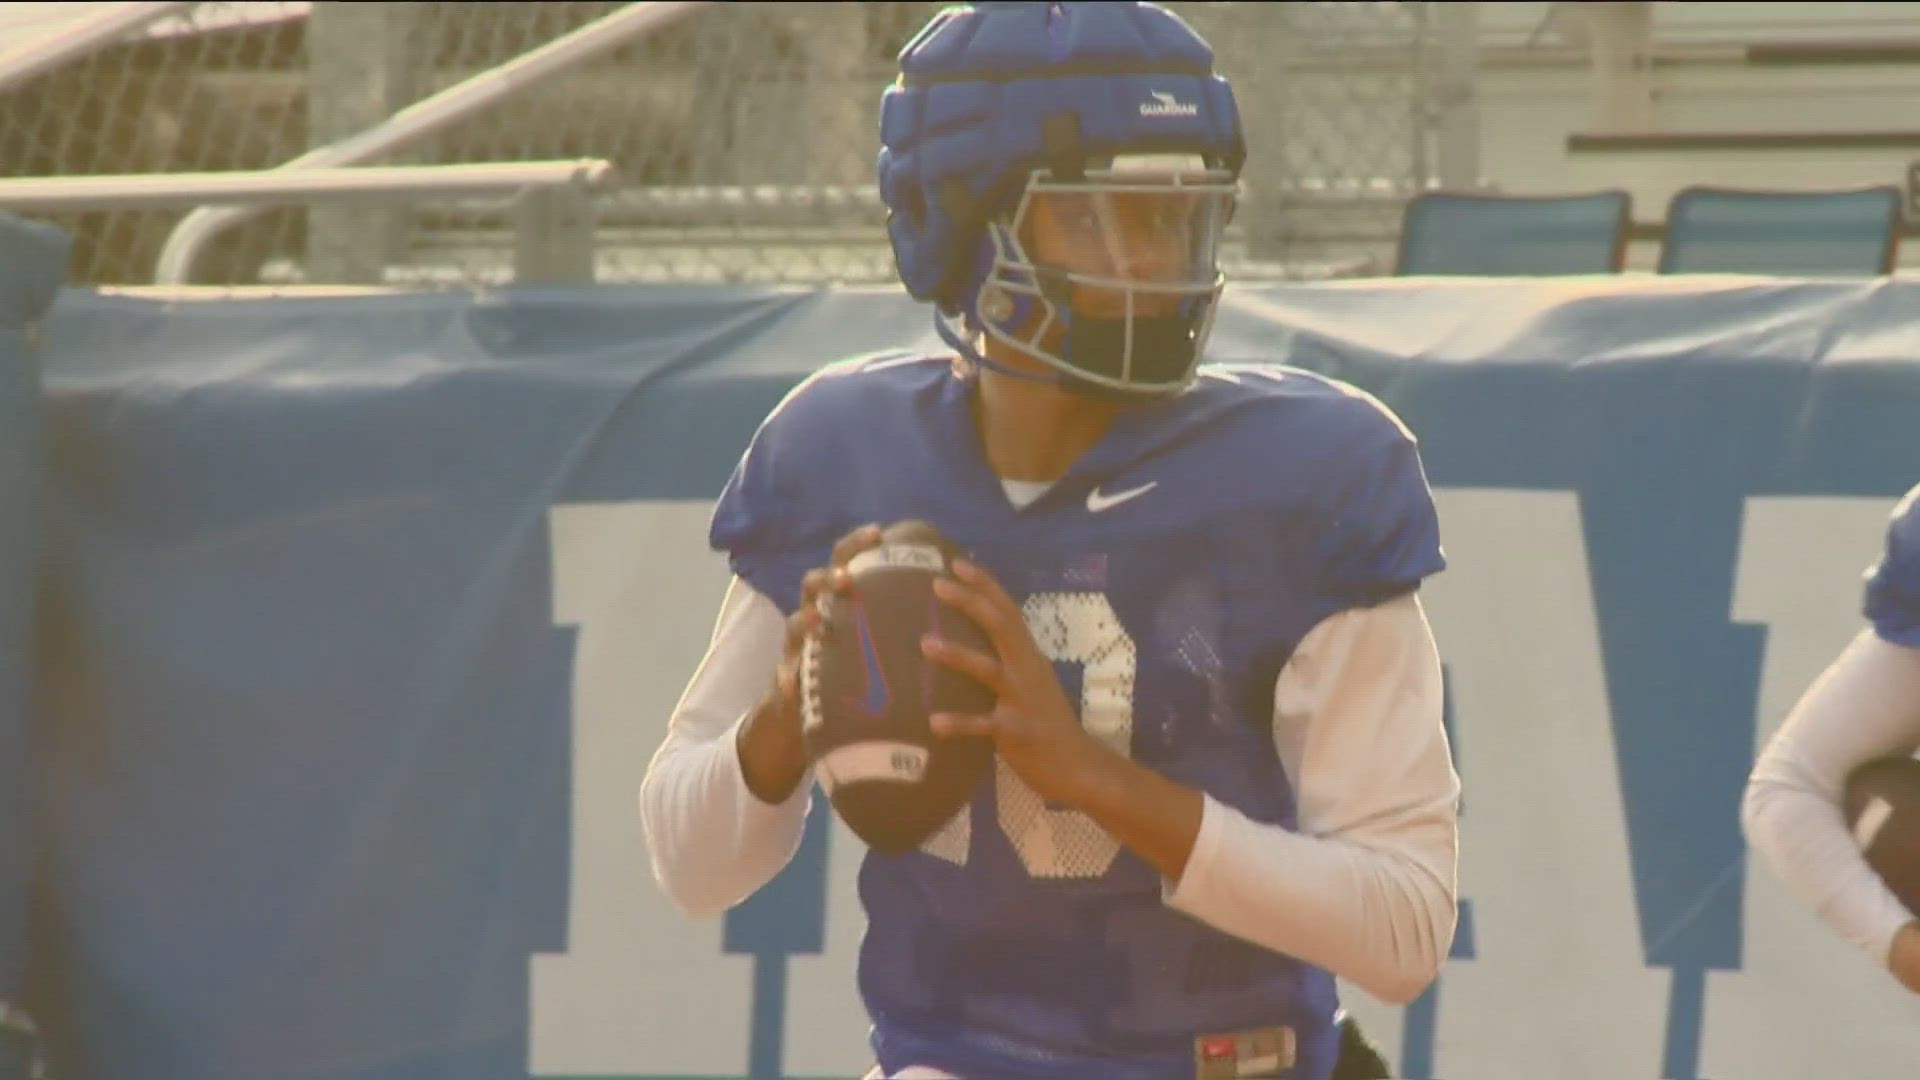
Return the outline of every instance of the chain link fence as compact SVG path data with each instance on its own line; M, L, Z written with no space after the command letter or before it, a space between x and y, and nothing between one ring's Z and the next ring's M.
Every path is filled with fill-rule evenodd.
M929 2L716 4L541 82L419 141L382 163L448 163L598 157L614 162L624 184L599 205L597 270L601 281L887 283L893 274L872 179L879 97L901 46L942 4ZM480 74L625 6L611 2L204 4L0 95L0 175L43 176L268 168L369 127L421 98ZM1436 14L1438 3L1170 3L1216 45L1221 69L1235 80L1251 142L1247 197L1229 245L1230 270L1242 277L1295 276L1338 261L1372 257L1374 269L1392 248L1401 200L1436 177ZM276 208L224 232L198 263L197 280L214 283L379 281L402 285L464 285L503 280L512 246L508 207L499 202L431 200L385 210ZM77 237L76 277L91 283L146 283L178 211L84 211L59 218Z

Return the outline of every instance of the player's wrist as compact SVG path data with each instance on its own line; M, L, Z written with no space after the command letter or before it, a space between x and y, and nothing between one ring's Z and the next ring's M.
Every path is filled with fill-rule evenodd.
M1205 796L1198 790L1170 780L1153 769L1119 753L1103 743L1090 739L1091 746L1066 766L1060 799L1091 817L1099 826L1159 871L1170 882L1180 881L1196 844L1204 816Z
M1889 957L1889 967L1897 979L1910 991L1920 994L1920 920L1903 925L1895 934Z
M735 750L743 777L750 792L763 803L776 806L789 798L804 776L807 766L805 748L796 718L786 715L779 695L775 693L756 707L740 726L735 741Z

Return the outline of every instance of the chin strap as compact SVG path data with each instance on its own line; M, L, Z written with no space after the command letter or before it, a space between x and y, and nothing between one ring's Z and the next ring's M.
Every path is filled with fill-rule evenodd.
M936 332L945 343L956 351L962 358L978 367L983 367L1009 377L1068 387L1071 381L1059 373L1050 372L1042 373L1018 369L992 360L974 346L972 337L956 317L948 316L936 308L934 318Z
M934 319L937 335L965 360L979 368L986 368L1004 376L1057 386L1067 391L1098 400L1123 404L1134 404L1162 400L1176 391L1131 391L1108 387L1061 372L1037 372L1019 369L994 361L974 346L971 335L956 321L936 310Z

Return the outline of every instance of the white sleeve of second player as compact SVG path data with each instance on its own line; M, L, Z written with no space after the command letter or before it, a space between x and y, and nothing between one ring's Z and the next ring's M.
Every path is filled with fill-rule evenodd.
M1873 759L1912 752L1920 743L1920 651L1883 640L1870 630L1863 630L1810 686L1763 749L1753 769L1743 798L1742 821L1748 840L1772 870L1840 936L1884 966L1899 927L1914 919L1865 861L1845 821L1841 803L1846 778L1855 767Z
M1387 1003L1407 1003L1431 983L1449 952L1456 923L1459 782L1442 719L1442 675L1437 650L1417 595L1409 595L1378 606L1335 613L1305 636L1276 683L1274 724L1276 749L1296 795L1298 830L1258 822L1209 797L1187 868L1167 899L1171 906L1226 932L1328 970Z
M783 647L786 620L772 600L737 577L730 583L706 654L670 718L668 734L649 763L640 790L641 817L653 874L676 905L697 918L715 915L749 897L788 864L799 845L811 800L812 774L804 775L789 798L778 805L764 803L747 788L736 749L737 728L770 687Z

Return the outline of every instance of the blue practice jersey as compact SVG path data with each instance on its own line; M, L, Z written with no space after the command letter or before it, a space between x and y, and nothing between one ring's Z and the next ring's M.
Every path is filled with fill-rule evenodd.
M968 409L973 386L942 358L895 354L837 365L799 387L763 424L718 504L711 536L738 574L791 612L805 571L825 563L835 540L864 523L924 518L942 530L1009 589L1089 730L1137 760L1260 821L1296 827L1293 787L1276 754L1271 727L1275 681L1300 640L1329 614L1405 594L1443 566L1434 511L1413 438L1376 400L1320 376L1285 368L1211 369L1180 397L1123 411L1110 432L1036 502L1016 508L984 458ZM1335 980L1326 972L1215 930L1165 905L1159 874L1079 813L1046 804L1004 766L984 780L970 807L915 854L865 857L859 887L869 921L858 973L882 1067L928 1064L964 1075L1117 1079L1193 1077L1200 1037L1261 1030L1285 1042L1288 1080L1324 1080L1337 1053Z
M1886 534L1884 552L1877 564L1868 571L1865 598L1865 614L1879 635L1887 641L1920 649L1920 485L1916 485L1896 507Z

